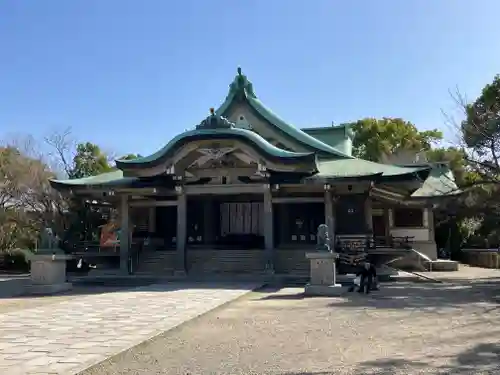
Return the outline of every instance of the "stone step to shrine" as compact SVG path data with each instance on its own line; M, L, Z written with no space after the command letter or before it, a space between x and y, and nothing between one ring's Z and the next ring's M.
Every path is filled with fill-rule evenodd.
M309 250L300 249L276 249L275 252L274 267L276 273L281 274L309 275L309 267L309 262L306 258L306 253L314 250L309 249Z
M174 272L176 252L175 250L169 250L165 251L151 251L143 252L140 257L139 264L137 270L134 274L139 275L170 275Z
M187 268L189 274L204 273L257 273L265 271L266 262L265 259L265 251L260 249L238 250L230 249L226 250L210 249L187 249L186 254Z

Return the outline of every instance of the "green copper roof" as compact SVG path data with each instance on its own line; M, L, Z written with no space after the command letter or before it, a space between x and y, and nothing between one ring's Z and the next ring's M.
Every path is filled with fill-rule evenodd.
M144 164L155 163L171 154L175 152L177 148L188 142L201 139L240 139L245 140L257 147L270 157L281 159L284 163L288 160L302 160L310 162L315 162L316 157L313 152L303 153L293 152L281 149L271 144L261 136L252 131L248 130L231 127L227 124L232 124L226 119L216 115L211 115L198 126L197 129L185 132L176 136L164 147L155 153L145 157L127 160L117 160L116 163L119 169L136 166L144 166Z
M286 122L276 115L259 100L255 94L252 83L248 80L246 76L241 73L241 68L238 68L238 73L233 82L231 83L229 92L224 102L216 111L217 114L223 116L234 101L246 100L253 109L261 116L284 133L310 148L328 155L343 158L351 158L352 156L348 155L321 141L309 135L303 131Z
M426 198L454 194L458 194L459 191L454 181L451 171L446 167L438 167L431 169L428 167L402 167L391 165L380 164L359 159L350 159L346 160L319 161L318 164L319 173L306 180L322 179L367 178L382 179L387 178L391 180L415 175L415 179L420 178L424 179L424 184L411 195L412 198ZM133 177L123 177L123 172L120 170L106 173L95 176L77 179L59 180L51 180L51 185L55 188L75 188L79 187L102 188L137 187L142 187L141 179Z
M349 124L345 125L334 126L320 127L315 127L305 128L301 129L302 131L326 144L348 155L352 156L352 141L354 134Z
M355 134L352 128L352 124L348 123L347 124L343 124L327 126L318 126L303 128L301 130L309 134L316 133L334 134L336 138L348 138L352 140L354 139Z
M402 167L393 165L381 164L360 159L344 159L325 161L318 161L318 167L319 173L312 178L340 178L363 177L374 176L378 175L382 177L390 177L407 176L412 174L416 174L429 171L429 167Z
M428 177L420 188L413 192L411 196L413 198L425 198L439 196L456 195L461 193L461 192L456 183L452 172L447 166L439 165L432 168Z
M137 178L131 177L123 177L123 172L120 170L116 170L116 171L104 173L99 175L76 179L58 180L52 180L50 181L53 187L56 187L62 185L69 187L86 186L124 186L137 181Z

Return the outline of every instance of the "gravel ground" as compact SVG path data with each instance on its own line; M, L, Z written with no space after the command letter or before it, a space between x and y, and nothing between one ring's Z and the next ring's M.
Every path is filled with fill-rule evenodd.
M155 338L81 373L85 375L179 374L186 375L225 374L229 375L274 374L290 375L365 374L403 375L422 374L500 374L500 281L494 272L481 274L475 282L469 277L460 278L454 273L453 284L420 282L402 282L383 284L382 289L370 296L348 294L341 298L303 298L301 288L265 289L251 294Z

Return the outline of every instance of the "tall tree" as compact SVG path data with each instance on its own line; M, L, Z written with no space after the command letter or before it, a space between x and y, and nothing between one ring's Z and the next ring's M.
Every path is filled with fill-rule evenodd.
M500 182L500 75L496 75L491 83L486 85L483 89L480 96L472 103L463 103L466 118L462 121L461 126L462 137L464 144L468 147L467 158L471 166L480 174L482 181L496 184Z
M400 150L425 151L431 149L433 143L442 139L442 132L437 130L419 131L414 124L399 118L385 118L381 119L365 118L352 124L352 128L355 134L353 142L353 154L357 157L373 161L377 161L381 159L383 155L388 155Z
M110 163L110 158L99 146L89 142L79 143L71 141L71 131L68 129L60 133L55 133L46 138L46 142L52 149L52 164L67 177L72 178L79 178L86 177L112 171L113 167ZM67 201L70 213L70 228L65 232L64 243L70 244L76 241L92 236L92 230L102 218L102 211L98 208L91 208L87 206L84 200L77 198L69 198Z
M49 146L50 150L47 154L49 163L54 171L55 169L64 178L81 178L111 171L113 168L110 162L112 158L97 145L90 142L76 142L72 139L71 132L69 128L61 132L56 132L45 138L45 143Z
M107 155L101 150L99 146L89 142L77 144L76 152L73 158L73 165L70 171L70 178L79 178L91 176L111 171L113 169L109 164Z
M44 227L49 226L60 232L64 224L61 220L65 208L64 201L58 193L50 188L49 181L54 175L48 167L42 160L22 151L20 148L10 145L0 148L0 250L8 250L17 247L29 247L33 245L39 230Z

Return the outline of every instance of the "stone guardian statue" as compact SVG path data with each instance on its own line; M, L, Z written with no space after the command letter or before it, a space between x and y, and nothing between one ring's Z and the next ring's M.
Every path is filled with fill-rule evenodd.
M317 241L316 250L319 252L332 252L331 248L330 247L330 242L328 230L328 226L326 224L322 224L318 226L317 231Z
M52 229L47 227L43 229L40 235L40 240L38 250L39 253L51 253L60 252L59 245L59 239L54 233Z

